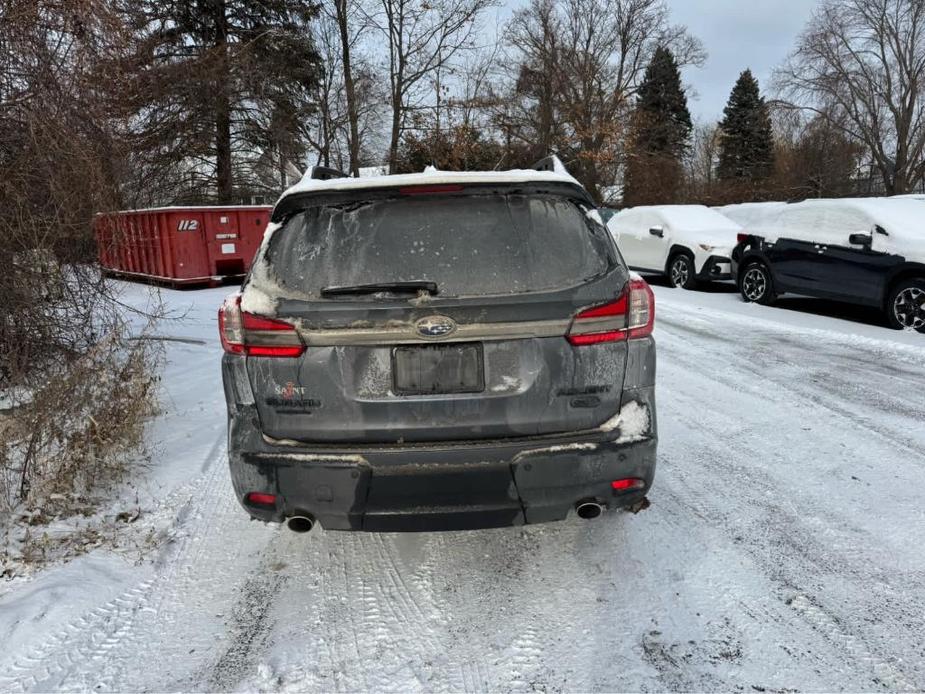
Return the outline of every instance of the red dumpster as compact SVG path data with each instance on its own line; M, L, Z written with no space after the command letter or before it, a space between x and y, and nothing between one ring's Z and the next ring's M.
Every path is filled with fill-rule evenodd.
M95 219L95 230L101 267L109 274L130 277L174 285L214 285L226 278L240 276L248 270L261 241L272 210L270 206L200 206L196 207L171 207L101 213Z

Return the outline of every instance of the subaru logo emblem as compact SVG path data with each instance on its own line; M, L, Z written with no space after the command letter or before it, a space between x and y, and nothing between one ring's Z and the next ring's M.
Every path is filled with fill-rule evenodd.
M456 322L447 317L437 315L423 318L417 321L415 325L418 334L426 338L440 338L445 337L455 332L457 328Z

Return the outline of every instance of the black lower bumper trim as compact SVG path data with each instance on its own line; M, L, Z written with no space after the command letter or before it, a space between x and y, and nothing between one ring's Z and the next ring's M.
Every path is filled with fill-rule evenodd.
M292 454L268 455L231 454L232 477L239 500L250 490L277 494L277 508L263 512L248 508L251 515L262 520L279 522L292 515L312 514L324 529L387 531L462 530L548 522L566 518L579 500L592 499L609 508L628 506L644 496L654 481L657 439L649 438L629 443L603 440L593 445L559 446L514 450L489 447L485 449L431 452L437 462L408 460L408 451L355 460L324 460L322 455L303 460ZM613 491L611 482L627 478L643 479L645 487L630 493ZM427 456L427 451L416 451L417 456Z
M524 525L524 518L522 509L519 505L496 508L489 508L478 506L449 509L416 509L412 512L383 513L367 511L364 516L363 530L375 532L411 532L469 530Z
M732 259L721 256L710 256L704 264L702 270L697 276L698 279L707 281L712 280L728 280L733 278L732 265ZM722 272L719 266L723 264L728 264L731 269L727 272Z

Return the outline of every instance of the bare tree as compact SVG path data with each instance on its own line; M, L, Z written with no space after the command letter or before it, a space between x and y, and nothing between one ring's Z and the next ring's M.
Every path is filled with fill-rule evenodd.
M458 71L461 75L457 96L449 100L447 106L457 114L459 125L467 128L475 126L478 120L484 120L491 108L498 105L491 91L491 80L498 75L498 63L501 53L501 44L496 42L492 45L473 53L460 67Z
M339 151L341 144L345 144L348 152L348 160L351 170L353 166L351 147L355 141L351 136L349 112L351 100L347 95L346 80L347 71L343 64L342 36L340 18L329 11L322 12L314 24L313 31L316 46L321 58L321 66L318 83L315 90L316 112L311 120L312 127L308 137L320 165L344 167ZM352 85L352 69L350 75Z
M335 15L339 31L341 51L341 65L346 105L346 114L349 126L348 141L350 173L357 177L359 173L360 150L359 129L359 107L357 99L356 84L353 68L352 53L361 31L366 26L361 13L356 11L355 0L334 0L335 8ZM360 31L356 27L356 23L360 23Z
M925 2L918 0L826 0L813 17L786 65L777 72L777 82L789 106L812 112L866 146L888 194L905 192L925 179Z
M13 508L49 514L71 512L74 499L98 490L124 469L130 451L139 447L154 393L157 361L148 344L128 338L130 331L110 287L96 267L91 222L95 211L112 208L122 202L121 174L131 147L115 126L122 114L117 98L127 81L112 57L123 57L127 35L109 2L77 0L5 0L0 9L0 179L0 403L0 524L13 519ZM51 493L68 499L54 508L47 501Z
M504 39L510 50L516 106L506 108L500 119L515 140L538 143L545 151L556 150L595 196L602 198L601 186L611 186L618 177L629 114L646 66L658 46L670 47L680 66L701 63L705 57L701 44L682 27L670 25L667 5L661 0L532 0L531 4L514 15Z
M497 0L380 0L380 9L369 17L386 38L391 112L388 158L389 170L393 172L398 164L398 147L409 113L418 106L423 92L427 92L428 80L451 63L460 53L475 47L474 36L480 14Z
M506 29L505 42L511 54L507 62L514 74L514 100L501 99L504 109L499 118L504 129L508 135L534 147L533 157L543 156L553 150L560 139L559 125L556 116L557 97L561 76L559 66L560 45L559 38L562 33L562 20L557 10L555 0L531 0L529 6L515 13Z
M692 132L691 144L686 159L686 163L689 192L689 197L696 197L711 189L715 181L716 168L719 160L720 144L720 133L718 127L715 123L709 124L700 123L695 126Z

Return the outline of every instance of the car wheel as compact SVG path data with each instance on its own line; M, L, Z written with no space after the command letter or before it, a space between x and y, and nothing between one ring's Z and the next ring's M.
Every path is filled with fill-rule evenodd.
M890 326L896 329L912 329L925 334L925 279L912 279L901 282L892 290L887 305L887 316Z
M747 302L768 305L772 303L775 298L770 271L764 263L752 263L745 268L739 278L739 289L743 299Z
M696 284L695 270L693 261L691 257L683 253L679 253L672 257L669 263L668 270L668 276L672 286L687 289L691 289L695 288Z

